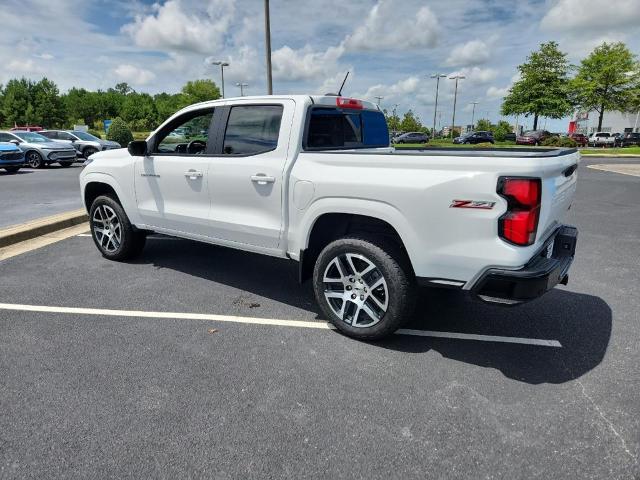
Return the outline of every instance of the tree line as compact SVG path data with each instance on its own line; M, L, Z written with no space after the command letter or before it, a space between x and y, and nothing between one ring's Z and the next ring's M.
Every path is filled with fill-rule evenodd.
M635 55L630 51L624 43L603 43L596 48L576 66L570 64L565 53L560 50L556 42L551 41L541 44L539 49L528 56L526 62L517 67L521 78L512 85L504 99L501 109L502 115L516 115L533 116L533 130L537 129L539 117L547 117L557 119L565 117L577 110L598 112L598 130L602 129L603 118L605 111L638 111L640 107L640 66Z
M61 94L56 84L47 78L36 81L23 78L9 80L5 86L0 85L0 126L11 127L15 125L39 125L48 128L70 128L75 124L84 124L95 130L102 130L102 120L120 118L134 131L150 131L178 110L193 103L220 98L220 91L216 83L208 79L189 81L183 86L180 92L175 94L161 93L153 95L136 92L126 83L120 83L106 90L90 91L83 88L71 88L67 93Z

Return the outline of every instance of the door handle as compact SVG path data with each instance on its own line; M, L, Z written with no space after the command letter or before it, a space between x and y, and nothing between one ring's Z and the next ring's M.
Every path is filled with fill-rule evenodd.
M251 176L251 181L259 184L260 185L265 185L269 183L274 183L276 179L272 176L268 176L264 174L257 174Z
M203 176L202 172L194 170L190 170L184 173L185 177L187 177L192 180L193 180L204 177Z

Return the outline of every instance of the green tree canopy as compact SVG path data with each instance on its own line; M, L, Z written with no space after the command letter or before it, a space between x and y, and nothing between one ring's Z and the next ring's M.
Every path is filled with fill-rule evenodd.
M158 120L158 116L155 104L153 98L149 94L143 93L134 93L126 95L121 111L121 116L124 121L128 123L131 128L136 131L142 131L154 129L157 125Z
M478 131L492 131L492 126L491 122L487 119L478 119L476 123L476 125L475 129Z
M182 89L183 100L184 104L182 106L190 105L191 104L205 101L218 99L221 95L218 86L212 80L204 79L187 82Z
M32 84L30 97L33 105L34 115L33 122L39 125L45 126L49 128L61 127L65 122L66 118L65 105L60 97L58 88L56 84L46 78L42 78L39 82Z
M520 78L510 89L502 105L502 115L534 115L533 129L537 129L538 118L542 116L553 118L561 118L571 113L573 108L569 95L569 75L570 65L566 58L566 54L560 51L556 42L541 43L540 49L532 53L527 57L527 61L519 66Z
M12 79L8 81L4 91L4 97L2 107L2 116L6 124L10 125L19 124L26 124L33 120L33 107L30 96L31 82L25 78L19 79Z
M400 123L400 130L405 132L416 131L422 131L422 125L420 121L411 109L404 114L402 119Z
M602 129L602 124L604 112L610 110L628 111L634 108L633 104L639 88L640 78L640 67L635 57L623 43L604 43L594 49L588 57L582 60L576 76L571 83L576 104L582 109L599 111L598 130Z

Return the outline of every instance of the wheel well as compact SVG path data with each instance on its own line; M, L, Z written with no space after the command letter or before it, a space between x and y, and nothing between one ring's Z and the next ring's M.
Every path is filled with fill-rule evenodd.
M84 193L84 197L85 203L87 210L90 210L92 204L95 199L99 196L104 195L108 195L110 196L119 203L120 203L119 199L114 189L109 185L104 183L96 182L91 182L86 185Z
M393 226L386 222L377 218L362 215L339 213L322 214L315 222L311 231L307 248L300 253L299 268L299 278L300 284L311 277L316 260L321 251L331 242L349 235L358 234L365 234L381 236L396 243L407 257L406 249L400 236Z

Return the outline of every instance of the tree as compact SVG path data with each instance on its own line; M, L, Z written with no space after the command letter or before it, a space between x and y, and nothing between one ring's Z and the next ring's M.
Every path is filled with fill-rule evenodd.
M566 54L560 51L556 42L541 43L540 49L532 53L527 57L527 61L518 67L521 78L513 84L503 102L502 115L534 115L533 130L537 129L538 119L541 116L557 119L568 115L574 109L569 96L570 87L568 74L571 67L566 58Z
M126 82L122 82L115 85L114 90L121 95L127 95L134 92L133 88L131 88Z
M491 122L487 119L478 119L476 123L476 130L479 131L492 131L492 126Z
M387 122L388 128L390 132L396 132L400 130L400 117L395 113L395 108L391 114L385 109L383 112L385 116Z
M122 119L129 124L130 127L136 131L143 131L155 128L158 116L155 104L153 99L149 94L143 93L134 93L126 95L120 114Z
M512 132L512 127L508 121L500 120L497 125L493 126L492 129L493 134L496 141L503 141L506 139L506 135Z
M133 139L133 135L129 127L126 122L119 117L116 117L113 121L109 128L107 132L107 140L111 140L119 143L122 147L126 147Z
M60 97L57 85L45 77L38 82L31 85L30 97L34 112L34 123L50 128L61 127L65 121L65 106Z
M635 57L623 43L605 43L595 48L587 58L583 59L576 75L572 82L572 89L575 93L575 100L578 106L586 111L595 110L599 113L598 130L601 130L604 112L608 110L614 110L627 111L633 108L634 94L639 87L640 79L640 67Z
M68 93L62 97L67 111L68 123L72 124L81 120L86 125L92 126L99 117L98 112L99 108L97 92L90 92L82 88L79 89L74 87L70 89Z
M8 125L21 124L28 124L33 118L33 106L31 102L30 93L32 82L24 78L19 79L12 79L8 81L4 91L4 97L2 107L2 115L5 121Z
M182 96L183 106L191 105L191 104L220 98L220 91L216 84L212 80L205 79L201 80L188 81L182 88Z
M416 131L421 131L422 125L418 118L417 118L414 113L410 108L404 115L400 124L400 130L405 132Z
M182 95L183 94L175 94L162 93L154 95L154 100L157 112L157 122L162 123L181 108L186 103Z

